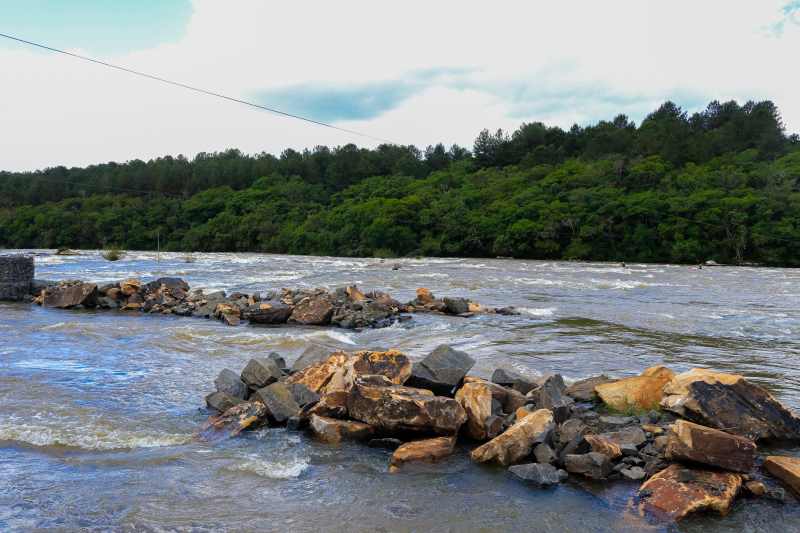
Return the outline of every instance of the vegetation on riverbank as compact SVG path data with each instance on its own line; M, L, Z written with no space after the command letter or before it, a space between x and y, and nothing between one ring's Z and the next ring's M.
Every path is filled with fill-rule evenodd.
M91 166L84 169L58 167L34 173L0 173L0 244L10 247L120 248L155 250L159 236L162 251L241 251L352 256L400 256L409 255L608 260L612 261L689 262L712 259L722 264L752 261L785 266L800 266L800 146L797 135L786 136L777 108L769 101L745 104L712 102L704 112L690 116L668 101L637 126L624 115L583 128L575 125L568 131L538 123L524 124L514 133L482 131L470 151L456 145L448 149L440 144L422 151L412 146L382 145L372 151L349 146L250 156L234 150L213 154Z

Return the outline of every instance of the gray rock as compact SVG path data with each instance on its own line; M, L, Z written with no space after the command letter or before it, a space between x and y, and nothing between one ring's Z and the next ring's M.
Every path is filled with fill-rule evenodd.
M393 438L382 438L380 439L373 439L369 442L368 447L375 448L380 448L384 449L395 450L405 443L401 440Z
M657 449L651 444L647 444L641 451L641 453L647 455L652 456L656 456L658 453Z
M215 392L206 396L205 399L209 408L215 409L221 413L223 413L232 407L246 402L244 400L223 392Z
M431 390L437 395L453 397L457 386L470 369L474 366L475 362L467 353L456 350L446 345L440 345L427 355L415 369L405 385L413 387Z
M498 436L503 430L505 423L505 419L497 415L491 415L486 418L485 424L487 433L487 438L490 440Z
M562 424L570 417L570 410L569 406L575 402L571 399L563 396L559 381L563 386L563 379L557 374L551 374L542 379L542 385L530 391L525 398L525 403L540 409L547 409L553 412L554 420L557 424Z
M279 369L284 370L288 368L284 359L279 353L275 352L271 352L266 358L275 362Z
M564 462L566 470L571 473L577 473L586 475L595 478L604 478L613 472L613 465L608 457L598 452L592 452L578 455L574 454L567 455Z
M498 415L502 413L502 404L498 401L493 398L491 402L491 414L494 415Z
M638 449L644 446L647 442L645 434L641 427L633 427L627 428L618 431L602 434L617 444L629 444L633 445Z
M634 481L639 481L643 480L646 476L646 472L641 468L637 466L632 467L632 468L622 471L621 475L627 479Z
M635 418L637 419L639 424L642 425L650 425L651 423L650 416L646 413L641 413Z
M282 374L275 361L261 358L253 358L248 363L241 373L241 380L253 389L260 389L278 381Z
M549 464L533 463L518 465L511 466L508 470L509 475L527 483L531 483L545 487L557 485L560 481L559 473L556 468Z
M559 391L562 395L565 389L566 389L566 385L560 373L553 372L545 375L535 380L535 383L539 386L551 385L557 387Z
M299 382L295 382L288 386L289 391L297 404L301 407L309 403L315 402L320 399L320 396L304 384Z
M645 498L651 496L653 492L652 489L644 488L645 489L640 489L637 495L640 498Z
M624 456L629 457L638 455L638 450L635 445L631 444L620 444L620 448Z
M113 298L103 296L98 298L97 301L100 308L107 309L116 309L121 307L121 302Z
M558 464L558 456L555 452L551 447L544 443L539 443L541 444L536 445L533 451L533 453L538 463L547 464Z
M274 423L281 423L285 422L292 416L296 416L301 409L284 383L278 382L261 389L253 395L252 401L258 402L262 404L266 407L269 420Z
M560 483L561 482L566 481L569 477L569 473L565 470L561 469L558 469L557 471Z
M577 435L566 445L559 455L559 464L564 464L567 455L576 455L585 454L591 452L592 448L591 446L582 435Z
M99 293L106 294L108 290L112 289L113 288L117 288L117 287L116 283L108 283L101 285L97 288Z
M442 300L447 307L447 311L452 314L456 314L456 315L469 312L469 308L467 300L464 298L459 297L457 298L451 298L447 297Z
M616 431L637 421L634 417L601 416L599 419L598 426L600 430L604 432L609 431Z
M214 315L214 309L208 305L204 305L197 309L193 314L193 316L204 318L208 318Z
M241 377L231 370L226 368L222 370L214 382L216 387L219 392L223 392L235 397L243 400L246 399L248 392L248 386L239 378Z
M617 473L620 473L629 469L629 465L623 462L618 464L613 467L613 471Z
M311 365L319 363L326 358L332 353L330 349L317 345L312 345L306 349L294 363L291 368L292 373L298 372Z
M683 469L678 472L677 478L678 482L683 483L687 483L693 481L695 477L689 469Z
M494 372L491 378L491 382L504 386L512 388L524 394L526 394L536 387L536 383L516 372L507 369L497 368Z
M294 430L298 430L302 429L308 425L308 420L302 419L298 416L292 416L287 419L287 428Z

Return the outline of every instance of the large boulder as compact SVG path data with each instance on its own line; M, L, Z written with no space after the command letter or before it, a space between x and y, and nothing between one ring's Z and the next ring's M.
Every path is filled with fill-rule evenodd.
M261 301L247 307L242 313L242 318L255 323L286 323L291 316L293 311L292 306L280 302L268 301Z
M390 471L393 471L407 463L412 462L436 462L452 455L456 441L456 436L450 437L441 437L410 442L399 446L394 452L392 456L391 467Z
M684 420L679 420L669 429L666 451L667 458L676 461L690 461L739 473L748 474L754 470L756 443L743 437L736 436L714 429L698 425Z
M263 424L267 416L267 412L264 406L258 403L247 402L232 407L226 411L221 415L212 415L202 427L199 440L209 442L222 440L235 435L246 429L259 427Z
M565 389L563 393L577 401L588 402L593 401L596 395L595 388L596 386L616 382L617 380L609 378L603 375L598 376L578 381Z
M278 381L283 375L276 363L272 360L257 357L250 360L241 373L241 380L253 389L260 389Z
M347 401L349 396L349 392L344 390L337 390L320 397L318 401L306 404L299 412L298 416L302 419L310 420L313 415L329 418L342 419L347 418L348 414L347 407Z
M295 323L303 325L325 325L329 324L334 311L334 307L330 301L324 298L320 298L302 303L296 307L294 309L289 320L290 323Z
M342 368L347 361L349 357L345 351L337 351L329 355L320 362L306 367L288 377L285 382L287 386L293 383L302 383L319 395L337 371Z
M99 294L97 284L93 283L79 283L62 289L44 297L43 302L43 307L64 308L68 309L80 305L90 306L94 305Z
M606 455L596 452L591 452L586 454L576 455L574 454L566 455L564 462L566 471L570 473L582 474L594 478L604 478L613 472L613 466L610 460Z
M406 384L412 387L431 390L437 395L453 397L455 390L468 371L474 366L475 362L467 353L456 350L446 345L440 345L424 358L422 362L416 366Z
M492 398L491 392L487 386L477 383L470 383L465 385L457 391L455 399L463 408L467 415L467 420L464 428L468 436L476 440L486 440L488 437L487 420L492 414L491 410Z
M326 393L335 390L349 390L355 377L361 375L382 375L395 384L402 385L411 374L412 366L408 357L395 349L390 351L360 351L352 355L341 368L340 367L325 388Z
M328 357L332 353L330 349L315 344L308 347L298 358L291 367L290 372L293 373L299 372L307 367L321 362Z
M232 407L246 402L244 400L223 392L215 392L206 396L205 399L209 408L215 409L221 413L223 413Z
M622 379L615 382L597 385L594 388L601 400L615 409L621 411L634 407L641 409L651 409L658 406L662 399L662 388L674 378L675 373L662 366L655 366L643 372L641 376Z
M675 463L652 477L642 485L639 494L649 494L649 496L632 501L630 505L640 515L650 514L660 520L678 522L699 512L710 511L725 515L730 505L740 490L742 481L739 475L731 472L691 469L691 479L686 480L681 472L687 467L679 463Z
M800 498L800 460L793 458L778 456L769 456L764 459L763 468L770 474L789 486L798 498Z
M342 420L329 418L313 415L310 421L310 426L316 437L322 441L331 444L339 443L344 440L361 440L369 438L373 435L373 429L367 424L351 420Z
M472 452L472 459L478 462L485 462L489 461L505 465L518 461L530 455L535 445L544 441L548 433L552 429L553 417L552 412L545 410L539 410L516 422L513 426L497 437L479 447Z
M317 401L321 398L319 395L302 383L296 382L298 383L292 383L287 386L293 397L296 402L301 408L306 405Z
M558 485L560 478L557 469L553 466L549 464L533 463L518 465L511 466L508 470L508 474L517 479L526 483L534 484L539 486L546 487Z
M263 404L266 408L269 421L273 423L285 423L289 418L298 414L300 408L285 384L279 381L259 390L252 396L251 401Z
M535 382L514 371L500 368L497 368L494 372L491 378L491 382L514 389L522 394L526 394L537 386Z
M379 431L390 432L401 430L414 430L430 432L448 436L455 435L466 420L467 416L460 404L452 399L432 395L431 391L416 389L392 384L389 380L382 376L356 377L348 398L348 412L350 417L369 424Z
M228 368L222 370L214 382L217 391L222 392L243 400L247 398L249 390L247 385L240 379L240 376Z
M162 287L168 290L175 289L179 289L187 294L190 289L189 285L183 278L167 277L162 277L147 283L141 287L143 292L146 294L153 294L158 292Z
M604 433L603 436L607 439L621 445L632 445L638 448L640 448L647 443L647 438L645 433L641 427L635 426L636 427L625 428L614 432Z
M452 298L447 297L442 300L447 307L447 312L457 315L469 312L469 307L468 302L465 298L461 297Z
M664 388L664 397L660 404L663 408L698 423L755 441L779 442L783 441L800 442L800 420L770 394L739 375L724 374L698 368L676 376Z
M482 379L465 376L461 382L465 385L471 383L479 383L486 386L490 389L493 399L500 403L503 413L512 413L524 405L524 401L525 397L522 393Z

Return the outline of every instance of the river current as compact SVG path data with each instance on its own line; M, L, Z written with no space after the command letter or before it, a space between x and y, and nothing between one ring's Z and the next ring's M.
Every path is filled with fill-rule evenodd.
M473 318L415 315L410 323L360 332L330 328L287 326L230 327L213 320L112 311L66 311L15 303L0 303L0 531L185 531L400 532L433 531L606 532L629 531L753 532L800 531L800 506L790 498L786 504L737 500L726 517L700 516L673 527L644 522L624 512L639 485L621 482L604 484L571 482L547 491L509 480L503 467L473 464L468 453L474 445L462 440L455 456L436 464L413 464L389 474L390 452L351 442L333 447L284 428L266 428L214 444L194 442L199 427L209 414L203 399L224 367L239 372L250 358L277 351L290 363L312 342L334 350L398 349L417 361L443 342L468 352L477 362L470 375L487 378L500 365L533 377L557 370L570 382L602 373L627 378L660 363L679 373L697 367L744 375L800 414L800 270L714 266L696 270L684 265L577 263L509 260L425 259L379 260L249 254L195 254L193 263L176 254L133 252L120 262L106 262L95 251L60 257L33 249L38 279L108 282L132 278L148 280L167 275L184 277L194 289L252 292L292 288L333 288L354 283L364 291L379 288L401 301L411 300L420 286L439 296L463 296L486 307L516 306L522 316L479 315ZM779 453L800 457L799 447L784 447Z

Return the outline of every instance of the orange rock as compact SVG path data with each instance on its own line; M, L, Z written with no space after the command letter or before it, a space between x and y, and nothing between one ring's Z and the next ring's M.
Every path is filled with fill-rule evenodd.
M725 515L730 505L740 490L742 481L739 475L729 472L691 469L694 479L688 482L678 482L678 472L688 468L680 463L675 463L654 476L642 485L641 489L648 489L652 491L651 495L636 502L631 501L629 506L643 516L646 512L666 521L680 521L699 512L710 511ZM717 487L716 492L710 487ZM724 486L725 490L719 490Z
M424 304L435 301L435 298L432 293L428 290L421 287L417 289L417 299Z
M800 460L792 458L779 456L770 456L764 459L763 468L769 473L777 478L790 487L795 494L800 498Z
M482 308L480 303L472 303L468 302L469 312L476 313L483 313L485 310Z
M229 304L223 303L219 303L215 309L214 314L218 315L223 314L229 314L237 317L241 317L241 311L239 307Z
M318 298L320 299L304 301L295 307L289 319L289 323L295 323L303 325L328 325L334 312L334 308L330 301L323 298Z
M499 436L476 449L472 453L472 459L477 462L483 462L490 461L505 465L518 461L530 455L536 442L541 441L553 422L553 413L548 410L541 409L519 421Z
M248 428L257 427L265 422L267 417L267 410L264 405L257 403L246 402L231 407L221 415L213 415L205 422L201 428L201 433L199 440L210 442L221 440L235 435Z
M665 433L665 429L663 427L655 426L643 425L642 428L644 431L652 433L652 434L657 436L662 435Z
M313 415L310 421L311 428L317 438L322 441L331 444L339 443L344 440L358 440L368 438L373 435L373 430L371 426L367 424L351 420L341 420Z
M497 384L487 381L467 376L463 378L463 384L474 383L479 383L486 386L490 389L493 399L498 401L502 406L503 412L508 413L512 413L524 405L524 395L518 391L512 389L508 389Z
M408 357L395 349L385 352L361 351L351 356L343 366L337 370L322 392L327 393L337 390L349 390L352 386L353 380L360 375L382 375L394 384L402 385L411 376L412 366Z
M467 420L465 426L462 426L468 435L475 440L486 440L488 436L486 420L491 414L492 393L487 386L477 383L470 383L465 385L457 391L455 398L458 403L463 407L467 415Z
M141 282L136 279L129 279L129 280L121 282L120 286L122 294L129 296L137 293L141 288Z
M457 437L442 437L411 442L402 445L396 449L392 457L391 472L407 463L412 462L436 462L453 454L456 438Z
M347 401L349 394L346 390L336 390L321 397L318 401L310 403L301 408L298 414L299 418L303 419L310 420L313 415L329 418L343 419L347 417Z
M593 451L603 454L610 459L614 459L622 456L621 448L619 444L601 435L585 435L584 438L590 445Z
M628 409L632 406L642 409L650 409L658 405L662 398L662 390L666 384L670 382L676 374L663 366L656 366L645 371L641 376L622 379L616 382L597 385L595 390L600 398L607 404L620 411Z
M348 286L346 290L346 294L353 300L367 300L366 296L355 286Z
M287 378L285 383L287 386L293 383L302 383L318 394L326 386L337 371L344 366L349 357L345 351L338 351L333 353L319 363L309 366L303 369Z
M668 440L666 450L667 458L677 461L690 461L745 474L751 473L754 467L756 446L754 442L743 437L736 436L714 429L702 426L683 420L678 420L668 433Z
M516 420L519 421L532 414L532 412L522 407L519 407L515 412L516 416Z

